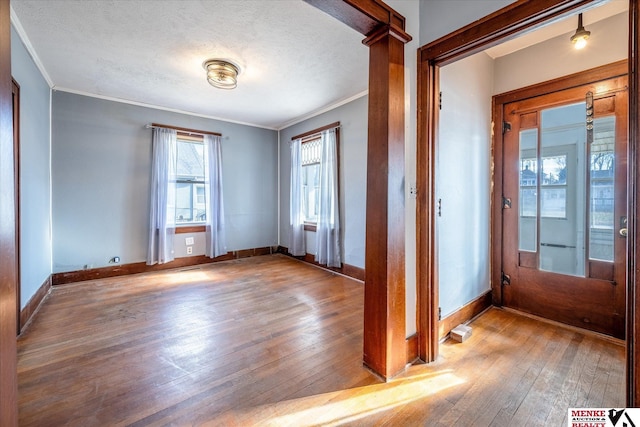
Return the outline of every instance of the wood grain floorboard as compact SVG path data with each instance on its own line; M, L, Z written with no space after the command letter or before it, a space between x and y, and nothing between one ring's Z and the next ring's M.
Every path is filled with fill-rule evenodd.
M568 407L588 405L614 407L624 406L624 347L599 337L492 307L472 323L473 335L463 344L446 341L441 347L441 355L435 363L414 365L394 379L384 383L362 366L363 284L278 254L165 271L88 281L55 287L31 325L18 340L19 418L20 426L339 426L456 426L565 425Z

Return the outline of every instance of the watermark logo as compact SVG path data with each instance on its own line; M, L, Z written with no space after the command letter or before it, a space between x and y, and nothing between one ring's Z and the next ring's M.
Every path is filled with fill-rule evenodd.
M640 427L640 408L569 408L568 413L568 427Z

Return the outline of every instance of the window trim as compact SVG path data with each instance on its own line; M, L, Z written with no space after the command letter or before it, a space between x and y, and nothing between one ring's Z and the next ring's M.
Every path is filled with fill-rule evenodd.
M174 234L183 234L192 233L205 232L206 230L206 225L197 225L186 223L184 224L178 225L177 224L175 229Z

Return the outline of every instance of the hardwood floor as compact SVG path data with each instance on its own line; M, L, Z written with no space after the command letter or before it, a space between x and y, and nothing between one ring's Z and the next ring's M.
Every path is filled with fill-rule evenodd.
M624 407L624 347L592 335L553 325L493 307L473 322L473 336L462 345L447 341L441 348L441 358L433 364L412 366L394 380L384 384L362 366L363 284L279 255L234 260L192 268L104 279L56 287L18 343L19 415L20 426L210 425L215 426L423 425L434 426L530 425L565 426L568 407Z

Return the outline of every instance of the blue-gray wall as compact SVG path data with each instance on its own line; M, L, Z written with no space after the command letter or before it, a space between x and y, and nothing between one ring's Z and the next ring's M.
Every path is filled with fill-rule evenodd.
M339 149L340 162L339 166L340 180L340 213L343 242L342 249L342 262L364 269L365 251L366 187L367 131L368 114L367 105L368 97L364 96L341 106L280 131L280 244L288 248L290 239L289 220L290 168L290 142L292 137L338 121L341 123ZM307 253L315 253L315 234L307 231Z
M502 8L513 2L513 0L420 0L420 8L419 12L420 22L420 46L427 44L462 27L471 23ZM408 15L407 19L413 18Z
M63 92L53 91L52 148L52 167L53 271L58 272L106 266L112 257L119 256L123 264L146 260L148 236L151 163L151 130L144 126L152 122L203 130L219 132L223 135L223 176L227 247L228 251L277 245L277 131L192 116ZM184 248L180 238L176 238L176 256L180 256ZM198 255L203 245L196 242L194 255Z
M22 309L39 288L48 278L51 272L52 244L50 222L51 201L50 196L50 94L49 86L38 69L12 26L11 31L11 60L12 76L20 86L20 255L21 262L20 271L21 305Z

